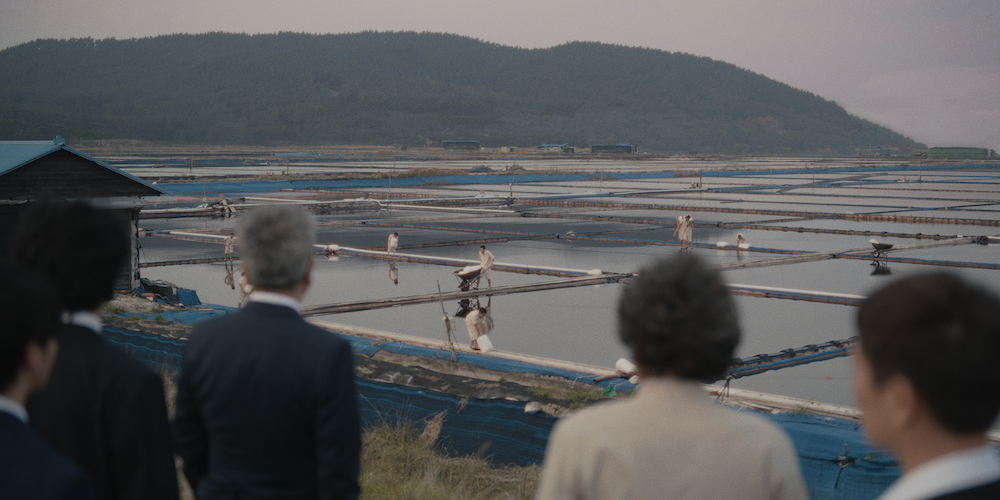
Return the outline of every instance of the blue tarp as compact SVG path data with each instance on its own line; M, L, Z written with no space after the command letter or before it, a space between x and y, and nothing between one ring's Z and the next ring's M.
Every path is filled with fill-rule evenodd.
M425 421L442 412L446 413L437 444L442 450L455 455L481 455L498 464L534 465L542 462L549 434L557 419L540 412L535 414L524 413L524 402L458 398L447 393L356 378L359 410L364 426L384 424L409 423L421 430Z
M876 497L898 477L901 471L892 457L883 451L872 447L866 442L858 422L838 418L792 413L784 413L773 415L766 415L768 419L780 426L791 438L798 454L811 499L815 500L852 499L871 499Z
M186 306L194 306L201 305L201 302L198 296L196 291L192 290L185 290L177 289L177 295L178 301L182 304Z
M558 420L543 413L529 414L524 412L524 403L491 399L467 399L432 390L391 384L356 378L359 409L364 426L388 423L408 423L420 430L425 422L438 413L446 412L438 444L445 451L460 455L481 454L499 464L531 465L542 463L549 433ZM812 500L873 499L899 475L899 469L888 455L866 444L856 422L842 419L804 414L760 414L782 428L791 438L799 455L801 468ZM175 371L180 363L184 342L147 334L107 327L104 336L108 341L121 346L138 358L161 370ZM628 432L627 428L606 430L608 432Z
M481 455L499 464L529 465L542 463L549 433L558 420L543 413L529 414L524 412L524 403L501 400L462 398L434 390L403 386L356 378L360 415L365 426L387 423L410 423L420 430L425 421L442 412L446 412L438 444L445 451L460 455ZM813 500L874 499L899 476L900 470L890 455L867 444L856 421L802 413L760 414L783 429L793 440L810 496ZM174 372L180 365L185 341L146 333L107 327L103 337L156 369ZM573 378L583 374L461 352L457 360L491 369L545 373ZM358 337L344 336L351 342L355 352L369 355L382 349L409 354L439 357L450 356L447 351L417 347L395 342L381 343ZM192 312L183 318L192 323L230 312L232 308ZM606 432L629 432L626 427Z
M597 375L543 366L525 362L470 353L456 352L457 362L470 364L495 371L534 373L556 376L573 380L590 381ZM448 350L417 346L401 342L378 341L368 338L349 335L339 332L351 345L354 353L372 356L380 350L402 354L443 359L450 359L452 353ZM171 311L160 313L120 313L119 316L138 316L150 319L162 319L191 325L206 321L220 316L238 311L238 309L224 306L214 306L211 310L204 306L197 310ZM623 379L613 379L600 382L601 387L614 387L619 391L631 391L636 387Z

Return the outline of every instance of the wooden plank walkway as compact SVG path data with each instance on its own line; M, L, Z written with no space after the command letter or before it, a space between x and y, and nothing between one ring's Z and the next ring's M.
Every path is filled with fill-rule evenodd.
M562 279L527 284L500 286L487 289L475 289L466 291L456 290L438 293L338 303L334 304L309 306L303 308L303 316L310 316L376 309L435 302L442 300L450 301L476 297L512 294L592 285L615 282L631 276L631 274L605 274L607 275L581 277Z
M873 248L855 249L790 256L773 259L733 263L718 265L717 269L724 270L765 267L779 265L799 263L838 258L879 260L873 256ZM981 237L965 237L895 246L888 250L882 251L883 254L905 250L913 250L944 246L971 244L981 242ZM942 261L930 261L920 260L919 263L931 264L936 262L940 265L955 267L983 267L983 264Z
M1000 227L1000 220L978 219L968 219L933 217L918 217L906 215L896 215L880 213L841 214L835 213L813 212L785 210L747 209L731 209L709 206L685 205L666 205L586 202L555 200L550 201L542 200L518 199L517 203L529 205L545 206L606 209L621 208L637 210L651 210L681 212L708 212L738 214L767 215L786 217L798 217L810 219L825 219L873 222L913 223L922 224L949 224Z
M221 262L229 260L234 262L240 260L237 258L230 259L223 257L218 258L190 259L167 261L163 261L140 263L139 268L145 268L162 267L180 265L201 264Z

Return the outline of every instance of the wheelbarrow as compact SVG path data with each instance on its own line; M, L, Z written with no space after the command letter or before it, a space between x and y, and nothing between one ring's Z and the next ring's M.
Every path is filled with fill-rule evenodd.
M870 239L870 243L871 243L874 249L873 253L875 257L880 257L884 253L893 248L894 244L880 243L874 239Z
M467 266L460 270L454 271L454 274L459 282L459 289L463 291L467 291L471 289L478 289L482 269L480 265L474 265L472 266Z

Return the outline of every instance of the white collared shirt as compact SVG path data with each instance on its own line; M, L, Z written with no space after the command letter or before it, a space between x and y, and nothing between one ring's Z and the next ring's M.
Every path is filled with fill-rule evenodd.
M61 318L63 324L72 325L88 328L98 334L102 334L103 326L100 316L90 311L82 310L73 312L63 311Z
M996 448L990 445L984 445L937 457L920 465L902 476L881 495L877 500L924 500L986 484L1000 479L1000 458Z
M291 296L279 293L259 290L253 290L247 299L251 302L257 302L288 307L294 310L301 315L302 311L302 304L297 300Z
M28 423L28 414L24 406L14 400L0 394L0 412L8 413L14 416L26 424Z

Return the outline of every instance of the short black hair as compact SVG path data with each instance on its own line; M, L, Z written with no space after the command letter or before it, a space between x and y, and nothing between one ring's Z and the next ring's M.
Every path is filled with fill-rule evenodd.
M33 272L9 262L1 262L0 267L0 274L4 277L3 286L0 286L0 391L6 391L16 379L18 369L23 365L26 347L31 342L41 345L55 337L58 331L60 310L57 299L49 286Z
M718 273L693 255L681 254L674 257L658 260L641 270L638 277L625 287L618 304L619 338L631 349L635 362L646 372L657 375L669 373L680 378L704 381L718 380L730 365L733 352L740 339L737 310L733 299Z
M42 201L34 203L24 211L12 239L12 254L18 263L39 273L57 292L63 308L70 311L92 310L113 296L115 282L127 264L131 251L131 240L128 229L128 222L121 212L96 208L81 202Z
M925 401L934 418L947 429L960 434L986 431L1000 412L1000 392L984 386L996 377L995 365L1000 355L1000 301L995 294L949 273L932 273L898 280L878 290L863 303L857 315L861 352L871 364L874 383L878 386L897 374L906 377Z

